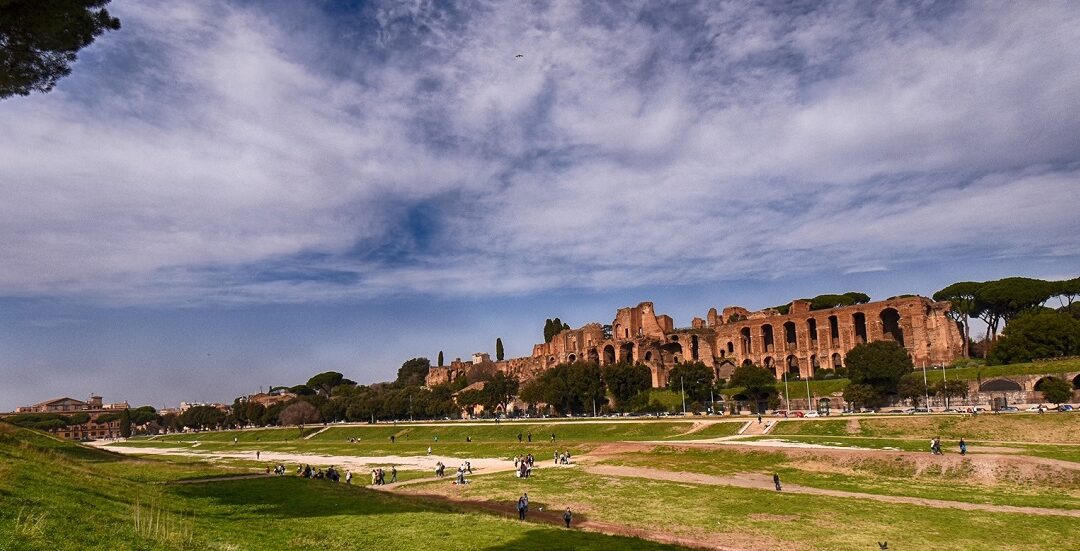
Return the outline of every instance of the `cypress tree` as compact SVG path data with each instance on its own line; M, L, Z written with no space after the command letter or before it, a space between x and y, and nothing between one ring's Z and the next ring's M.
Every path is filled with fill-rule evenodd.
M496 351L496 357L497 361L502 361L504 358L504 348L502 343L501 338L497 338L495 347Z
M438 367L443 367L444 363L444 358L443 351L439 351L437 363Z

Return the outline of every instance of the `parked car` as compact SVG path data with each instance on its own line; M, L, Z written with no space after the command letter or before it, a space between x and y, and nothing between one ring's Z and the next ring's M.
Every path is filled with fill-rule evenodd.
M1002 413L1008 413L1019 412L1019 408L1012 406L1003 406L1005 407L1001 407L998 411Z
M1033 405L1028 407L1025 411L1030 412L1036 412L1041 411L1045 409L1041 404L1037 405Z
M1074 407L1072 405L1066 404L1062 404L1058 406L1058 411L1065 412L1074 411Z
M893 409L885 412L885 413L894 414L900 414L905 413L905 410L901 409Z
M810 418L815 418L820 417L820 414L816 411L809 411L804 414L801 412L797 412L798 416L802 417L803 416L805 415L805 417Z

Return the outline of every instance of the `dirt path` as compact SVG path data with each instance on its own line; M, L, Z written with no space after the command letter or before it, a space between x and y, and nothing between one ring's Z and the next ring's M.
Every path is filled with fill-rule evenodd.
M384 467L395 464L399 470L425 470L433 473L437 462L441 461L450 470L464 462L462 458L433 455L415 456L378 456L366 457L360 456L307 454L270 451L261 451L258 456L258 460L270 464L292 464L332 465L346 469L361 471L376 467ZM117 446L107 446L107 450L130 455L163 455L197 457L212 460L234 459L247 460L256 460L256 452L194 452L187 449L173 448L152 448ZM469 460L474 470L486 473L513 469L513 461L497 458L479 458Z
M784 484L784 492L793 493L862 499L893 503L911 504L939 508L950 508L966 510L978 510L991 512L1080 517L1080 510L1076 510L982 504L911 497L873 494L824 489ZM641 467L631 467L604 465L585 465L584 470L589 473L610 476L644 478L655 480L713 485L719 485L764 490L774 490L772 479L766 475L746 473L727 476L719 476L697 473L677 472Z

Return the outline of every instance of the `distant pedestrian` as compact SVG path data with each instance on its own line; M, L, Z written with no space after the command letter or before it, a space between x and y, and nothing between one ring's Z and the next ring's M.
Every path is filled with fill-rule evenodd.
M556 436L554 432L551 435L551 441L552 443L556 442Z
M520 521L524 521L526 513L525 505L523 499L524 498L519 498L516 504L516 508L518 512L519 518Z
M392 435L391 434L390 439L392 443L392 444L396 442L396 435Z
M427 455L431 455L432 453L432 448L429 446L427 449Z
M256 454L256 459L259 460L261 452L259 451L257 451Z
M967 447L966 443L962 437L959 442L959 446L960 452L962 456L966 455L967 449Z
M570 528L572 518L572 514L571 510L568 506L563 513L563 519L565 523L565 528Z
M780 479L778 473L774 473L773 478L773 480L776 491L781 491L782 489Z
M761 424L762 422L762 416L759 414L758 413L757 420L758 424Z
M353 476L351 470L347 470L346 474L345 479L347 485L351 485L351 481Z
M391 471L391 478L390 482L392 483L396 482L397 477L397 473L396 466L392 466Z
M523 436L521 432L520 431L517 435L517 439L520 445L521 442L522 443Z
M238 439L235 435L234 438L234 444L238 443Z
M532 439L532 435L531 431L527 433L527 441L531 443Z

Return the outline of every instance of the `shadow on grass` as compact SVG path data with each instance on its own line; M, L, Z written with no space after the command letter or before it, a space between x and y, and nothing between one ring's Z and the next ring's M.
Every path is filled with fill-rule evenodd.
M565 550L595 550L599 551L616 550L653 551L688 549L684 547L653 542L636 538L616 536L559 527L561 528L538 528L527 530L501 543L483 548L486 551L518 551L524 549Z
M319 480L308 480L295 477L273 477L255 479L169 486L169 493L185 498L209 501L212 505L230 508L241 508L258 515L280 518L306 518L342 515L369 515L412 512L450 512L451 508L413 502L405 498L359 487Z

